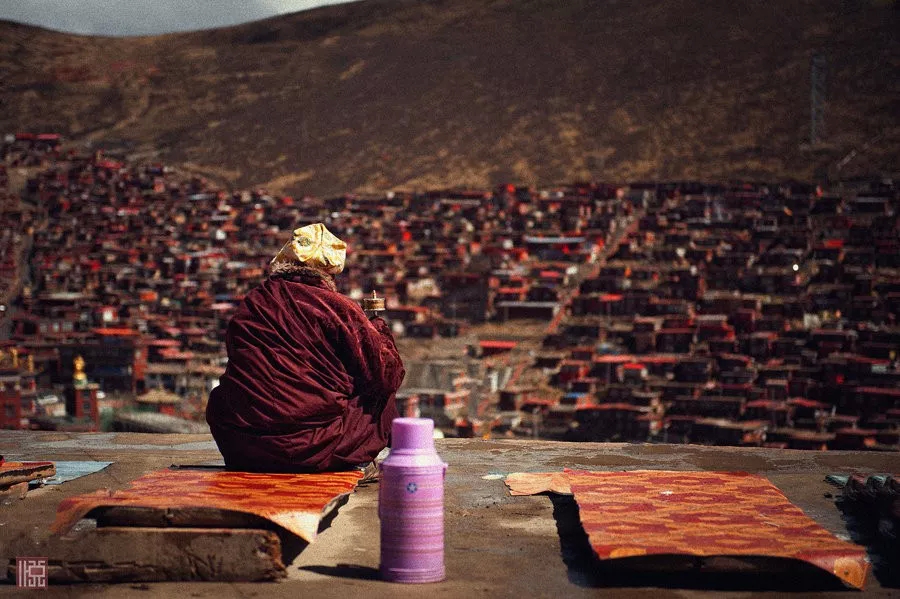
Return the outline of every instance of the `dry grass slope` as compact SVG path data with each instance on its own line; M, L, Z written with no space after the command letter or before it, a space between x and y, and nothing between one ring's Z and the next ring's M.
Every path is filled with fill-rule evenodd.
M838 173L900 172L900 13L896 3L859 0L798 0L794 2L682 0L655 2L648 0L366 0L213 31L127 39L77 37L0 21L0 130L56 129L75 139L117 145L144 156L157 154L171 163L203 165L237 187L270 183L281 191L322 193L447 185L487 185L508 180L544 184L590 177L598 180L658 178L809 178L876 136L880 139ZM814 149L800 147L808 133L810 58L816 50L828 53L827 143Z

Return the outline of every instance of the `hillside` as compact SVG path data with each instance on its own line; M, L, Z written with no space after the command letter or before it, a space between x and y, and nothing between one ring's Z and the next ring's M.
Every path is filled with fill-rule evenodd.
M846 0L805 0L792 2L680 0L653 2L649 0L371 0L333 6L218 30L140 38L97 38L74 36L0 21L0 130L56 130L73 139L124 148L139 158L156 156L236 186L264 185L275 191L324 194L355 190L454 185L482 186L504 181L547 184L575 179L626 180L653 178L808 178L827 169L833 176L900 171L900 11L895 3ZM811 55L823 50L829 60L826 143L813 149L802 146L809 129L809 75ZM838 172L833 165L851 150L863 149Z

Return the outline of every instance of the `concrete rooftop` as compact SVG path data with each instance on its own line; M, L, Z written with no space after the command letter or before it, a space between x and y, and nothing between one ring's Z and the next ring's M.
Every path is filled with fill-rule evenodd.
M377 597L520 597L643 596L650 589L657 597L774 595L783 589L777 576L756 573L751 575L621 576L615 564L601 576L572 542L573 516L571 503L546 496L510 497L501 478L486 475L526 471L558 471L566 467L599 470L655 469L748 471L766 476L821 526L839 535L849 534L832 496L840 492L823 481L828 473L900 472L900 453L819 452L674 445L567 443L545 441L445 439L437 442L438 452L450 465L445 486L445 582L426 585L395 585L378 580L379 528L377 513L377 485L360 486L319 537L288 565L288 579L273 583L228 583L202 582L51 585L48 596L135 597L314 597L318 598ZM127 433L65 433L0 431L0 452L9 459L114 461L105 471L56 486L48 486L29 492L26 498L0 508L0 561L25 551L39 556L60 499L100 488L121 488L142 474L174 464L200 464L222 459L209 435L158 435ZM794 592L792 596L836 596L848 592L829 585L830 578L824 575L809 592ZM875 597L897 596L898 589L884 589L871 573L864 595ZM0 595L34 597L36 592L0 584ZM784 579L796 585L797 575L789 569Z

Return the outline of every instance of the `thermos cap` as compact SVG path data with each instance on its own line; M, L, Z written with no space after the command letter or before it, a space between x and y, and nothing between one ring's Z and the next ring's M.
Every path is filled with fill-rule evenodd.
M433 420L425 418L397 418L392 421L392 437L391 446L392 450L434 450L434 441L433 436L434 424Z

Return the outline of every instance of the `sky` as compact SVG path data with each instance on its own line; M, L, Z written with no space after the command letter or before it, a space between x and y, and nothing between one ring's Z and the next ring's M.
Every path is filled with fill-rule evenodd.
M227 26L323 5L342 3L350 0L0 0L0 18L78 34L116 36L147 35Z

